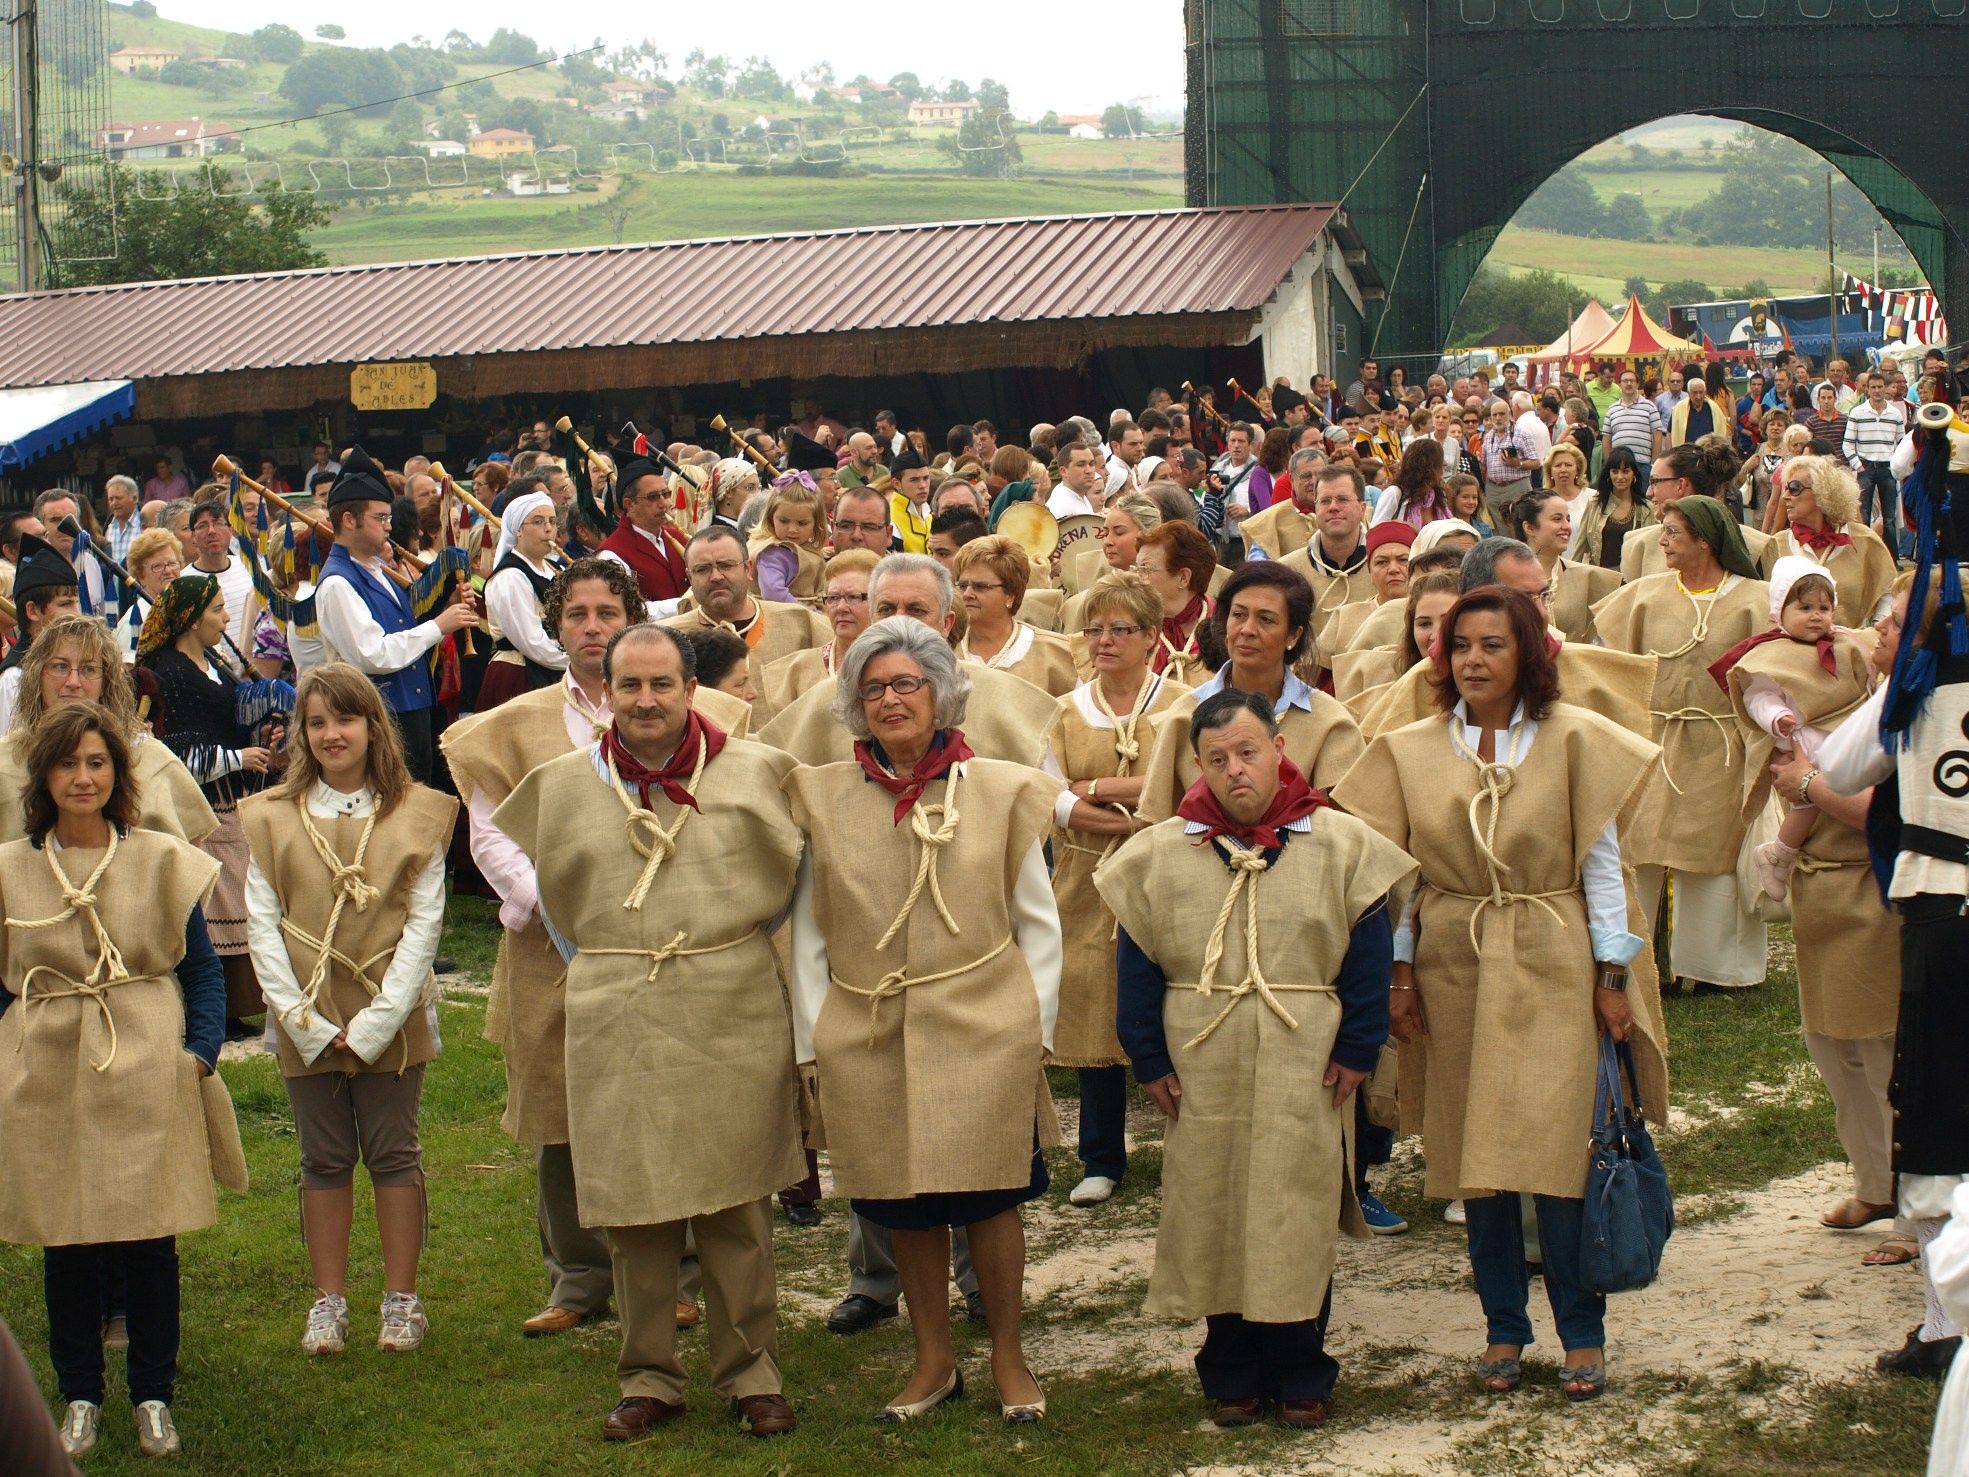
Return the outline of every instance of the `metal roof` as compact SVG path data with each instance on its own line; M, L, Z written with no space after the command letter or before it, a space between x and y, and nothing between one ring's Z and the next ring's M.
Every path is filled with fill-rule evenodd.
M398 360L734 341L898 329L1256 311L1337 213L1331 205L1189 209L868 227L834 231L683 241L131 284L0 297L0 387L114 378L141 380Z

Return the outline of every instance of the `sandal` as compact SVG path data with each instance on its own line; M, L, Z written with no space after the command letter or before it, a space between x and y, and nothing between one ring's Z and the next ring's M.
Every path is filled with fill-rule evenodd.
M1511 1393L1519 1389L1522 1383L1522 1367L1520 1358L1505 1358L1492 1361L1481 1361L1477 1367L1477 1375L1488 1393L1497 1394Z
M1894 1235L1883 1239L1861 1257L1861 1265L1869 1267L1902 1266L1917 1260L1919 1253L1918 1245L1913 1238Z
M1562 1393L1567 1401L1577 1403L1599 1398L1605 1391L1607 1372L1605 1362L1597 1364L1563 1368L1561 1372Z
M1821 1217L1821 1224L1828 1228L1841 1231L1856 1230L1883 1220L1890 1219L1896 1214L1895 1204L1877 1204L1866 1202L1856 1197L1848 1197L1834 1206Z

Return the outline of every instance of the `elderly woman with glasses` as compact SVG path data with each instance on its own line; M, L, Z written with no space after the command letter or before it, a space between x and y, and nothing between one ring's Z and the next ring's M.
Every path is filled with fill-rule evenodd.
M1766 972L1766 931L1739 900L1736 868L1748 821L1742 810L1746 747L1729 698L1709 669L1740 642L1770 628L1769 590L1745 545L1742 528L1719 500L1690 494L1662 506L1659 545L1668 569L1627 583L1592 607L1598 639L1611 649L1657 658L1650 707L1653 737L1663 750L1663 774L1670 792L1637 829L1630 850L1651 934L1667 871L1675 872L1671 973L1694 982L1697 991L1761 984Z
M1857 479L1845 464L1832 456L1796 456L1784 465L1780 489L1785 527L1775 535L1776 555L1800 555L1825 569L1836 589L1834 616L1838 625L1851 628L1873 625L1892 610L1897 563L1884 541L1859 519L1859 488Z
M1024 547L1007 536L989 535L963 545L951 566L956 592L966 613L967 629L958 646L959 656L1020 677L1055 697L1071 690L1078 680L1069 639L1015 619L1030 580L1032 563Z
M1061 929L1042 851L1060 785L1034 768L973 757L961 727L972 683L941 634L917 619L894 617L876 622L847 651L835 683L834 714L855 737L853 761L795 769L784 783L809 847L793 902L792 993L796 1058L814 1067L835 1179L857 1214L889 1230L915 1341L913 1372L877 1419L893 1423L921 1417L963 1391L947 1316L950 1229L965 1226L991 1337L991 1372L1007 1422L1041 1420L1046 1402L1025 1360L1021 1336L1024 1236L1018 1208L1048 1188L1041 1148L1059 1138L1042 1064L1052 1046L1061 975Z
M1045 770L1066 786L1054 808L1054 891L1067 940L1053 1062L1078 1069L1080 1089L1079 1151L1084 1177L1069 1196L1072 1204L1086 1206L1106 1201L1125 1175L1126 1056L1117 1037L1114 920L1093 884L1095 867L1143 824L1135 816L1153 732L1152 720L1186 692L1185 684L1154 672L1150 661L1161 632L1164 604L1142 575L1118 570L1101 578L1086 595L1081 635L1090 655L1094 675L1061 698L1048 741Z

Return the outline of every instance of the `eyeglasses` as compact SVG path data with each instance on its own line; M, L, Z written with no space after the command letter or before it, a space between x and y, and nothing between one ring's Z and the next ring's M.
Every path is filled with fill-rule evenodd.
M725 560L714 563L696 564L689 567L687 572L690 578L704 577L715 574L722 576L729 576L739 573L744 567L744 560Z
M860 522L844 519L836 519L834 525L836 533L879 535L889 531L890 525L885 522Z
M1091 625L1083 627L1081 634L1091 644L1109 636L1122 641L1141 634L1147 627L1137 624L1117 624L1110 626Z
M79 668L64 660L57 659L46 664L44 671L58 680L65 681L70 677L78 674L85 680L93 681L102 678L104 668L98 664L84 663Z
M1004 590L1006 586L1001 583L977 581L973 580L957 580L955 586L959 593L981 593Z
M1789 495L1795 496L1805 493L1809 493L1812 489L1808 483L1789 479L1784 485L1784 491Z
M864 593L859 594L851 593L831 593L821 596L821 602L824 606L843 605L866 605L869 597Z
M858 689L858 695L863 704L879 702L885 693L892 690L896 695L905 697L915 693L928 685L928 678L916 675L904 675L887 681L875 680L864 682Z

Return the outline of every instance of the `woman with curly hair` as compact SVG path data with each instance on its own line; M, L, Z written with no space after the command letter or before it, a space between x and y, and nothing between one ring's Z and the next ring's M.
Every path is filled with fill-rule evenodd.
M1452 516L1443 486L1445 467L1443 446L1432 438L1424 437L1411 442L1403 453L1392 484L1381 492L1374 507L1372 522L1377 523L1397 519L1419 529L1427 523Z
M1850 629L1871 626L1891 611L1898 565L1883 540L1859 519L1859 484L1845 463L1830 456L1797 456L1784 464L1781 484L1773 489L1783 499L1784 528L1775 535L1776 556L1800 555L1825 569L1836 589L1835 622Z

